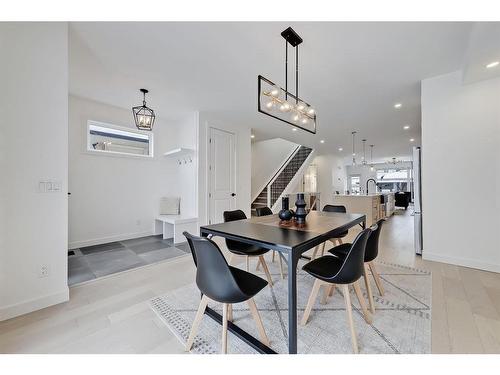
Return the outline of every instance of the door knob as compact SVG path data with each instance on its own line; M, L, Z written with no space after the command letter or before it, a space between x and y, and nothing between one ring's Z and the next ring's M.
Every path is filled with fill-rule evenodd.
M231 193L232 198L233 197L237 195L235 193Z

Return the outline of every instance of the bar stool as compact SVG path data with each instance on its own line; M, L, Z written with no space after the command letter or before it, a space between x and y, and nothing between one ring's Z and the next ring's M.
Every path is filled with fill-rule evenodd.
M265 261L264 255L270 250L263 248L257 246L229 239L224 240L228 249L231 253L231 258L230 256L229 263L231 264L234 255L242 256L246 256L246 271L249 272L249 257L257 257L259 261L262 266L267 279L270 286L273 285L271 276L269 270ZM223 214L224 222L229 222L239 220L247 219L245 213L241 210L235 210L233 211L224 211Z
M257 217L273 215L272 211L269 207L265 206L267 207L260 207L256 208L256 215ZM280 273L281 279L284 279L283 266L282 262L282 258L279 253L278 256L280 267ZM274 264L276 251L273 251L272 256L272 261ZM260 269L259 268L260 262L258 262L256 270Z
M383 296L385 292L378 272L373 261L378 257L378 251L379 239L383 223L385 222L385 219L380 219L376 224L371 227L372 231L367 241L364 259L364 280L368 296L371 312L374 313L375 309L371 287L368 277L368 269L370 269L380 295ZM350 248L351 244L345 243L329 250L330 253L340 258L345 258Z
M316 278L300 325L305 325L307 322L321 286L324 286L324 293L327 294L330 288L338 285L342 285L342 292L346 307L347 319L350 327L353 351L358 354L358 349L357 340L352 315L352 309L349 291L349 285L352 285L362 310L366 322L370 324L372 321L372 316L368 311L359 286L358 281L363 274L364 256L366 244L372 230L368 228L359 233L350 247L346 257L342 259L338 257L329 255L318 258L306 264L302 269Z
M323 212L331 212L346 213L346 207L342 205L325 205L323 208ZM320 251L320 256L323 256L325 248L326 242L322 244L317 246L314 250L311 259L315 259L317 254L318 250ZM341 233L336 237L329 240L335 245L335 242L338 242L338 244L342 244L342 238L343 238L348 235L348 231L346 231ZM319 250L320 245L321 246L321 250Z
M232 320L231 306L235 303L246 302L259 331L260 339L265 345L269 346L269 340L267 336L261 319L253 298L258 293L267 285L266 281L253 274L228 265L220 249L212 240L191 235L186 231L183 235L187 238L197 270L196 275L196 284L203 295L194 320L185 349L190 351L209 300L223 304L222 354L227 354L227 331L228 321Z

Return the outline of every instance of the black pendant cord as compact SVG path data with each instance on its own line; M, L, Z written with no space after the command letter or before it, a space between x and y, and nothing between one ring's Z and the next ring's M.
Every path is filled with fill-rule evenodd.
M287 100L288 92L288 42L289 41L285 40L285 100Z
M298 100L299 96L298 91L298 74L299 76L298 69L298 63L299 56L298 49L298 45L294 48L296 48L296 91L295 95L296 99L296 104L298 104Z

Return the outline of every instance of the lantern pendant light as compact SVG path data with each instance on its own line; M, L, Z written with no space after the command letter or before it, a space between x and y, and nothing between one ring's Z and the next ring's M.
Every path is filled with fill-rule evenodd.
M143 94L143 106L136 106L132 108L133 113L136 127L140 130L152 131L155 119L155 114L153 109L147 107L146 102L145 96L149 90L141 88L140 90Z

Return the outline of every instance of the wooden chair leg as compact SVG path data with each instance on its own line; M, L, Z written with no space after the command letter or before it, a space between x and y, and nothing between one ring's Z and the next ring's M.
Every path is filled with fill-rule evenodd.
M233 313L232 304L228 304L228 318L227 316L228 321L232 322L233 320Z
M227 354L227 340L228 314L228 304L223 304L223 316L222 321L223 325L222 332L222 344L221 353L223 354Z
M345 284L341 287L343 287L343 291L346 308L347 319L350 327L352 343L353 350L355 354L358 354L358 348L356 334L354 327L354 324L352 314L352 308L350 298L348 285Z
M325 246L326 246L326 242L323 242L321 246L322 246L321 249L321 256L324 256Z
M201 299L197 313L193 322L189 336L186 345L185 350L188 351L191 349L193 343L200 324L202 320L205 310L209 300L207 296L203 295L202 299Z
M259 256L256 267L256 271L259 271L261 262L261 260Z
M269 340L266 334L262 321L254 300L253 298L246 300L253 318L255 320L257 327L260 336L261 342L268 346L270 345Z
M313 251L313 253L311 257L311 260L314 260L316 257L317 253L319 249L319 245L315 247Z
M268 269L267 265L263 256L261 256L263 255L259 256L260 261L262 265L264 272L266 275L266 277L270 286L273 286L271 275Z
M275 259L276 251L273 251L272 256L272 263L276 262L275 261Z
M330 288L328 296L331 297L333 296L335 289L335 285L331 285L333 286Z
M372 317L370 313L367 309L366 303L361 292L359 285L359 280L352 284L359 303L363 312L364 317L366 322L369 324L373 323L372 322Z
M283 267L281 254L278 254L280 269L280 273L281 279L284 279Z
M380 295L383 296L385 292L383 287L381 281L380 277L373 262L369 262L370 269L373 276L378 290Z
M369 283L368 272L368 265L366 264L364 264L364 276L363 274L366 289L368 296L369 303L371 312L373 315L375 312L375 307L373 297L373 295L370 282Z
M250 257L246 256L246 271L249 272L249 258Z
M320 288L323 283L323 281L316 279L314 284L305 309L303 317L301 321L301 325L305 326L307 322L311 311L318 294Z
M322 304L326 304L327 302L327 300L331 293L332 296L335 288L335 284L330 284L326 283L323 291L323 295L321 300L320 303Z
M343 242L341 238L337 238L337 240L339 244L339 245L343 244Z

